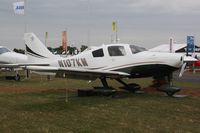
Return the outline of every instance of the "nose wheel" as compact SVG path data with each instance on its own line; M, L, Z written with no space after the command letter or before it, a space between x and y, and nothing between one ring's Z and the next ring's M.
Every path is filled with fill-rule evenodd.
M169 85L171 84L167 84L165 85L164 85L158 88L158 90L164 92L169 96L173 96L173 95L181 90L181 88L175 86Z
M166 83L158 87L158 90L164 92L169 96L173 96L173 95L181 90L181 88L174 86L172 80L173 76L171 72L169 75L168 73L167 80L168 81L164 82Z

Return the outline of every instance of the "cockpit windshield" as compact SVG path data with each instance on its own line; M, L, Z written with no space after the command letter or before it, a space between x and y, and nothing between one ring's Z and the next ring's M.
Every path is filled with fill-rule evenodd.
M146 49L145 48L133 45L130 45L130 50L131 48L132 54L133 54L144 51L146 51Z
M0 49L0 54L1 54L8 52L12 52L6 48L2 47Z

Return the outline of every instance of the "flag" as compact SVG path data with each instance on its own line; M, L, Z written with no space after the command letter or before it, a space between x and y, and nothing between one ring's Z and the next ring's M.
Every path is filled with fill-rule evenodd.
M49 38L48 37L48 32L45 32L45 39Z
M194 36L187 36L187 53L191 52L192 54L194 51L195 46L194 43Z
M47 44L48 32L45 32L45 46L47 46Z
M113 21L112 24L112 31L115 32L116 30L116 21Z
M23 16L24 12L24 8L25 10L24 5L24 1L20 1L22 2L17 2L13 3L13 7L15 15L16 14L22 14Z
M68 50L66 49L67 47L67 40L66 35L67 35L66 31L63 31L62 34L62 46L63 50Z

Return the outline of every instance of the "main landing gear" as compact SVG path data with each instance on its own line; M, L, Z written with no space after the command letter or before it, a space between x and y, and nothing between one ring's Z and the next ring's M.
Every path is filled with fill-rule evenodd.
M173 96L173 95L181 90L181 89L177 87L172 84L172 74L169 74L167 77L167 81L164 82L166 83L162 82L163 83L165 84L160 84L161 85L157 87L158 90L164 92L169 96ZM125 83L122 79L118 78L116 79L114 79L123 85L123 87L121 87L121 88L131 92L137 93L141 93L143 91L139 90L142 88L137 84L133 84L135 83L129 84ZM103 87L108 89L112 87L109 87L107 82L106 79L107 78L102 78L101 81L103 85Z
M123 87L121 87L121 88L131 92L137 93L138 92L142 92L140 91L141 87L139 85L134 83L130 84L125 83L124 81L118 78L119 79L114 79L123 85Z
M90 96L99 95L108 96L112 95L112 96L116 94L116 90L108 85L108 83L106 79L106 77L102 77L101 79L100 77L101 84L102 82L102 87L94 87L94 89L84 90L78 90L78 95L81 96ZM172 77L170 74L168 77L168 83L163 84L159 84L156 88L157 88L157 90L164 92L169 96L172 96L179 91L180 91L180 88L176 87L172 85ZM122 79L118 78L114 79L121 84L124 86L119 88L126 90L130 92L137 93L143 93L143 91L141 91L141 87L137 84L131 83L133 84L128 84L123 81ZM155 79L158 80L158 79L159 78ZM160 77L159 79L161 79Z
M133 84L128 84L124 82L124 81L119 78L115 79L117 81L121 84L124 86L119 88L132 92L134 92L135 93L140 91L141 87L137 84L131 83ZM112 87L108 86L108 85L107 81L105 77L101 78L100 79L102 83L103 87L100 88L107 89L114 89Z
M21 78L17 71L13 71L6 73L5 79L7 80L11 80L20 81Z
M101 84L102 82L102 87L92 87L95 89L79 90L78 91L78 96L95 96L93 95L97 96L95 95L111 96L115 96L117 92L116 89L115 89L108 85L108 83L105 77L101 77L103 78L100 78ZM131 92L137 93L141 93L141 91L139 91L141 87L137 84L126 84L125 82L118 78L119 79L114 79L123 85L123 87L121 87L121 88Z
M6 80L11 80L20 81L20 76L21 75L17 74L14 76L5 76Z

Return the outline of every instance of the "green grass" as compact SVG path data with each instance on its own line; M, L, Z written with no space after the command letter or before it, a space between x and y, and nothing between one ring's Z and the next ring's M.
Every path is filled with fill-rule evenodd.
M4 77L0 77L0 85L1 87L18 88L18 87L22 88L38 90L36 89L47 89L48 87L48 90L55 89L66 89L66 88L70 89L87 88L91 88L94 86L101 86L101 82L98 79L94 81L90 82L87 80L75 80L71 79L55 78L51 79L53 80L48 81L46 76L42 76L32 75L31 80L29 79L23 79L19 82L17 82L13 80L5 80ZM132 80L125 79L126 82L130 83L134 82L139 84L143 87L145 87L151 84L151 79L146 78L148 79L146 80L142 79ZM108 84L116 88L123 86L114 80L108 80Z
M76 80L56 79L48 81L43 77L33 77L32 80L25 80L20 82L0 80L0 87L10 87L34 89L39 91L24 93L18 93L4 92L0 93L0 132L3 133L15 132L13 133L33 132L46 133L50 132L67 133L139 133L155 133L159 132L164 133L200 133L200 97L173 98L155 94L137 94L125 93L119 98L92 96L94 97L77 97L75 92L69 92L68 97L68 102L65 102L65 88L71 89L76 88L88 88L101 84L97 81L93 81L95 82L87 85L87 81ZM133 80L144 87L148 86L152 81L148 79ZM109 83L116 87L120 85L111 79ZM188 83L191 88L192 84ZM181 84L177 82L176 84Z
M200 89L200 83L192 82L174 82L174 86L175 85L179 87L185 88L185 87L197 89Z
M165 97L157 95L141 95L127 94L122 98L100 97L78 97L73 93L71 93L67 103L65 101L65 97L64 93L52 92L45 92L41 93L10 94L0 94L0 116L1 114L0 123L0 132L72 132L79 133L86 132L106 132L110 133L115 132L138 132L145 133L154 132L192 132L192 133L200 131L199 123L200 125L200 99L192 97L184 98L180 99Z

